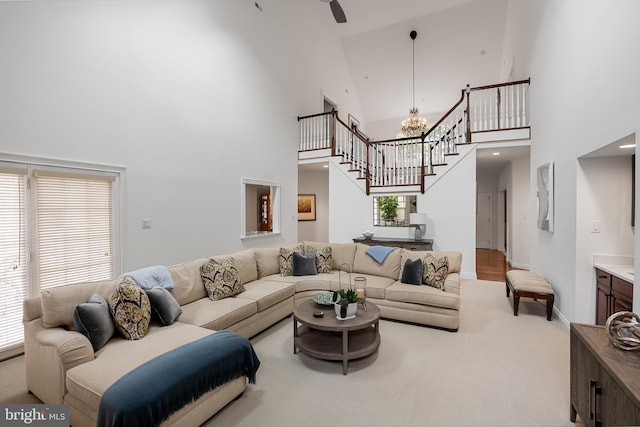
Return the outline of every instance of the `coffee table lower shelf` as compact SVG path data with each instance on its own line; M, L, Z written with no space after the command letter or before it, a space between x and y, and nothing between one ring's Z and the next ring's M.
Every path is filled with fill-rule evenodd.
M297 326L296 335L294 338L294 354L296 348L308 356L325 360L335 360L343 362L343 374L347 375L348 361L361 358L369 355L375 352L378 348L380 344L380 336L377 325L358 330L328 331L315 330L305 325Z

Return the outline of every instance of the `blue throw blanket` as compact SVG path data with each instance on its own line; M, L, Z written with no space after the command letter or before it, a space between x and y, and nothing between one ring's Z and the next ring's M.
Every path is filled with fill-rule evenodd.
M246 376L250 383L255 383L256 375L260 362L249 340L231 331L220 331L172 350L153 359L126 374L105 391L100 400L97 421L97 427L105 426L157 426L174 412L211 390L241 376Z
M142 289L150 289L157 285L167 289L174 289L174 283L167 267L162 265L157 265L155 266L147 267L143 268L123 274L121 277L126 276L131 277Z
M397 248L393 247L381 246L372 246L366 250L366 254L372 257L378 264L382 264L388 255Z

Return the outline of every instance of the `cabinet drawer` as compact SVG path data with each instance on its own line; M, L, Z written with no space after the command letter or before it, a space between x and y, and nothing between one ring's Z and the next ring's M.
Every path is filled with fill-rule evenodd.
M612 289L620 294L624 295L631 300L633 300L633 284L614 276L611 280L612 280Z
M596 270L597 281L602 284L607 286L611 286L611 275L608 273L604 271L597 269Z

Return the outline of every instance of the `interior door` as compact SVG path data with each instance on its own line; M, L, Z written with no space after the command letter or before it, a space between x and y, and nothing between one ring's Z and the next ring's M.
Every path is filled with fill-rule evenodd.
M477 202L476 235L476 247L479 248L490 249L492 242L492 221L491 214L492 210L491 203L491 194L487 192L478 192L477 197Z

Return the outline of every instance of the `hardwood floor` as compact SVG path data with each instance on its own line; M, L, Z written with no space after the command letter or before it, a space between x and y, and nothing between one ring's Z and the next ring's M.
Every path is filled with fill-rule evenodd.
M477 278L480 280L487 280L503 282L506 280L506 272L514 268L506 261L505 256L499 250L481 249L476 249L476 268Z

